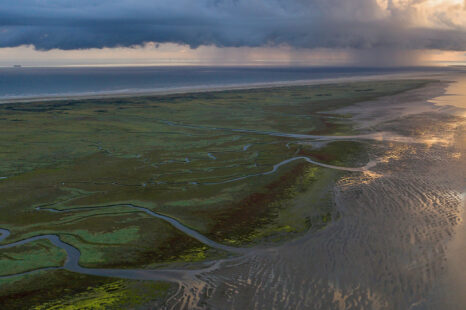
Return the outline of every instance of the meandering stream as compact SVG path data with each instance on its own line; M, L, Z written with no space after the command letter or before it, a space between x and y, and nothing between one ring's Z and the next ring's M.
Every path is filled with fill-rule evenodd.
M175 270L154 270L150 271L146 270L108 269L100 269L84 268L79 265L80 251L71 245L61 240L59 235L51 234L44 235L39 235L4 245L0 245L0 249L12 248L33 242L39 240L48 240L54 245L62 249L66 252L67 256L66 262L62 268L71 271L85 274L133 279L148 280L178 280L182 275L195 274L195 271ZM182 224L174 218L157 213L146 208L130 204L117 204L111 205L71 208L62 210L48 207L37 207L36 211L60 213L75 212L90 210L106 209L114 207L125 207L148 214L148 215L165 221L184 233L204 244L210 247L236 254L246 254L249 249L233 247L221 244L209 239L198 232ZM48 267L16 274L4 276L0 276L2 278L24 275L41 270L57 269L61 267ZM0 229L0 243L11 235L10 231L5 229Z
M24 275L41 270L57 269L62 268L71 271L85 274L133 279L148 280L166 280L177 281L181 278L204 271L204 270L193 271L181 270L137 270L115 269L100 269L84 268L79 265L79 259L81 255L78 249L67 243L61 240L59 235L51 234L39 235L4 245L0 245L0 249L12 248L33 242L39 240L48 240L54 245L64 250L67 254L67 258L63 267L47 267L21 273L3 276L0 276L2 278ZM116 204L112 205L79 207L64 209L59 209L48 207L36 207L36 211L43 211L57 213L80 212L78 211L105 209L116 207L124 207L145 213L150 216L163 220L189 236L210 247L235 254L245 254L252 249L233 247L218 243L208 238L196 231L184 225L175 219L171 217L158 213L143 207L130 204ZM255 176L266 175L277 172L280 167L296 160L304 160L313 164L332 169L356 172L365 171L376 165L376 161L370 161L366 166L357 168L334 166L317 162L304 156L290 158L274 165L272 170L260 174L250 175L222 182L223 183L232 182ZM11 234L9 230L0 228L0 243L8 238Z
M458 119L458 124L436 132L438 120L434 118L437 109L433 109L422 119L409 122L399 118L393 126L401 129L426 126L425 119L434 124L429 130L441 139L430 144L417 137L405 137L382 130L366 135L339 137L315 136L233 130L248 133L278 135L291 138L318 140L372 140L388 142L378 145L381 158L362 167L340 167L317 162L305 156L294 157L276 164L272 170L243 178L275 173L282 166L297 160L303 160L326 168L355 172L342 179L334 189L335 207L341 217L322 230L310 232L299 238L274 247L242 249L216 243L172 218L136 205L116 205L66 209L39 207L35 212L79 212L85 210L118 207L127 207L168 222L176 228L206 245L235 254L230 258L207 263L204 268L193 270L132 270L83 268L79 264L79 250L61 240L59 235L41 235L8 244L0 245L0 249L10 248L45 238L68 254L63 268L77 273L132 279L172 281L178 283L178 290L166 301L165 309L252 309L256 310L285 309L437 309L446 302L443 292L454 292L456 282L452 282L451 269L464 267L464 258L456 256L454 260L447 255L452 237L457 245L462 230L458 230L462 221L466 183L466 121ZM396 96L393 100L401 107L410 105L415 100L426 101L425 90L417 90ZM464 298L458 298L448 309L465 309ZM10 231L0 228L0 243L9 239ZM382 105L379 114L392 113L393 119L397 118L398 109L386 110ZM369 104L358 106L362 114L368 109ZM462 295L460 290L453 298ZM448 140L447 144L437 143ZM364 172L374 172L375 176Z

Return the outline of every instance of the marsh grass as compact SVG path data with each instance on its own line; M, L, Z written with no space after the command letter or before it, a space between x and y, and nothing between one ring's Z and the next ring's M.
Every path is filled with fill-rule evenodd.
M361 101L394 94L424 85L426 81L412 80L288 87L149 97L91 100L76 100L0 105L0 208L1 228L11 229L11 236L5 242L12 242L40 234L56 234L81 251L81 266L111 268L145 268L210 260L227 255L204 245L163 221L124 207L85 209L64 213L54 213L35 210L40 205L59 209L132 203L169 216L216 241L233 245L249 246L258 243L283 241L313 229L322 228L337 216L332 208L332 185L343 173L300 161L289 163L272 174L264 174L280 162L295 156L304 155L324 163L343 166L362 165L368 160L364 143L337 141L318 147L290 138L267 135L266 132L332 135L353 134L351 116L332 114L332 110ZM124 304L129 282L106 281L59 271L39 272L37 277L53 288L64 287L37 297L43 291L35 282L35 276L6 280L0 289L0 298L5 305L19 305L19 309L55 309L58 302L69 303L68 309L80 309L87 305L95 309L114 302ZM62 264L65 254L43 241L1 251L0 275ZM157 286L155 290L167 291L165 285L151 284ZM136 290L135 299L145 295ZM67 278L78 279L68 283ZM137 302L146 302L145 296Z

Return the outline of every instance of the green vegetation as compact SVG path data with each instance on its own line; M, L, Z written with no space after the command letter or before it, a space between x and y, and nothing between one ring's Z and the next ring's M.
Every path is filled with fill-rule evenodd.
M132 282L120 280L95 287L89 287L86 291L79 293L70 295L66 295L58 300L41 304L33 307L32 310L68 310L91 309L95 310L114 309L130 308L141 304L159 300L164 297L170 285L165 283L143 282Z
M229 254L211 248L188 236L164 221L120 204L134 204L171 217L211 239L225 244L247 246L260 242L277 242L312 229L321 229L337 215L332 208L332 186L343 172L321 167L297 160L280 167L275 173L265 174L282 161L297 156L308 156L317 161L340 166L363 165L367 160L364 143L342 141L319 145L293 138L268 134L266 132L321 135L344 135L353 133L350 116L334 114L330 111L361 101L393 94L424 85L427 81L387 81L218 92L151 97L91 100L74 100L0 105L0 208L1 228L10 229L11 235L2 243L9 243L40 234L57 234L64 241L81 250L81 266L96 268L153 268L170 264L184 264L224 257ZM67 305L68 309L106 309L115 304L145 303L155 296L152 288L149 296L142 293L149 286L161 292L157 298L163 297L169 287L164 284L101 279L56 270L1 280L0 301L12 307L18 303L13 296L22 296L18 308L35 309L54 309L60 304ZM46 241L37 242L0 251L0 276L44 267L62 266L66 254ZM50 287L65 287L38 297L36 278L45 279ZM59 213L36 210L39 206L59 209L84 208L76 211ZM97 209L85 208L90 206L107 206ZM67 278L78 279L69 284ZM72 291L63 291L73 285Z
M6 249L2 249L0 253L0 270L3 275L12 275L45 267L60 267L64 264L66 257L65 251L58 248L53 245L47 240L39 240L13 248Z
M149 303L155 308L175 288L173 284L162 282L140 281L121 280L83 275L60 270L51 270L8 279L0 279L0 284L2 295L0 299L0 309L32 309L36 310L65 309L69 310L131 309L141 304Z

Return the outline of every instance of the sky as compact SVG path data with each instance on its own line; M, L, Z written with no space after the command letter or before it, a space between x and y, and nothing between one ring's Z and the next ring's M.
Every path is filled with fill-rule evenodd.
M19 64L30 66L93 65L171 65L184 64L241 65L401 65L466 64L466 0L97 0L0 0L0 66Z

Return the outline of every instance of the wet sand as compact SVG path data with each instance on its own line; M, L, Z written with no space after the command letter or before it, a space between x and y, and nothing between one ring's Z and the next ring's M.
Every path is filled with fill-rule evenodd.
M277 246L251 248L232 258L213 262L198 270L103 270L82 268L77 264L75 248L68 248L69 259L64 267L80 273L146 280L168 280L178 284L178 289L164 304L165 309L466 309L466 299L463 293L466 283L466 274L463 267L465 256L464 194L466 190L466 120L461 115L462 97L447 93L448 104L437 104L435 99L444 97L452 80L462 75L438 77L443 81L430 84L426 87L356 105L336 112L353 114L362 135L336 137L301 135L286 133L253 132L257 134L276 135L312 142L339 140L364 140L371 145L371 161L364 167L342 167L323 165L330 169L348 170L347 174L333 190L338 219L322 230L310 232L299 238ZM50 240L60 247L68 246L50 234ZM276 165L278 166L296 160L311 160L305 157L295 157ZM9 232L0 230L0 239L6 239ZM211 242L200 234L197 239L205 243ZM215 244L218 249L232 250L219 244ZM48 208L41 211L64 212ZM225 130L221 128L204 128L208 130ZM191 126L184 124L172 124L176 126ZM466 88L459 91L466 94Z
M466 309L466 303L463 292L465 288L464 258L465 246L463 216L466 177L465 119L451 116L458 108L437 106L428 100L441 95L448 86L445 82L431 85L423 89L360 104L351 108L361 129L376 133L387 129L404 134L414 141L376 141L372 147L373 157L378 158L378 165L370 169L370 173L355 173L341 180L334 190L335 204L341 218L319 232L309 233L298 239L276 247L254 251L233 261L225 262L208 272L202 272L189 281L181 281L178 292L167 301L166 309Z

